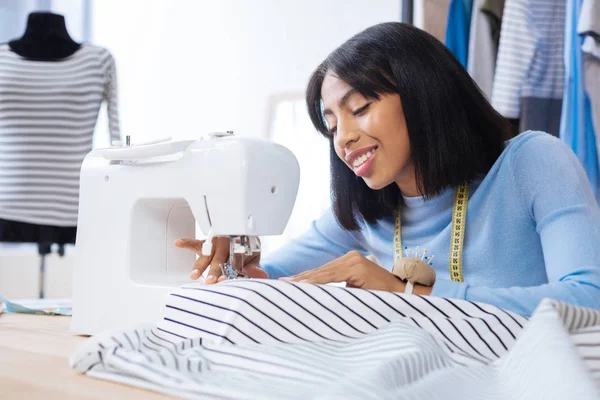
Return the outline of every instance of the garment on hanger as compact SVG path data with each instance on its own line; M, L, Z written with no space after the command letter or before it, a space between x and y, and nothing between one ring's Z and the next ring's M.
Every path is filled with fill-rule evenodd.
M564 69L563 60L565 13L565 0L506 0L503 18L495 75L492 92L492 105L507 118L520 119L520 131L531 130L540 130L558 136L560 121L560 114L564 85Z
M473 8L473 0L451 0L448 16L448 20L446 34L446 45L452 52L463 66L467 69L469 40L471 19L471 15Z
M596 196L596 200L600 200L600 174L598 162L598 155L592 119L592 110L589 98L584 87L584 74L582 40L578 33L578 23L582 15L582 5L581 0L567 0L566 16L564 61L565 65L565 90L560 127L560 138L570 146L582 164Z
M112 140L120 140L117 106L117 84L114 60L109 52L101 47L85 44L71 56L55 61L38 61L27 59L12 51L8 44L1 44L0 49L0 218L7 220L54 226L77 226L80 167L85 156L92 148L93 134L101 103L107 101L110 133Z
M582 48L583 52L584 88L590 102L591 114L592 123L595 135L598 158L600 160L600 0L583 0L581 7L581 12L578 23L577 31L579 35L583 36L583 41Z
M467 69L472 78L478 85L487 98L491 99L495 68L498 49L500 31L504 0L497 0L493 2L486 0L475 0L473 7L470 30L469 40Z
M415 10L415 14L421 17L415 20L415 25L436 37L441 42L445 41L446 32L448 19L449 5L450 4L448 0L423 0L417 4L422 9L418 10Z
M490 28L493 41L497 50L499 44L503 15L505 4L505 0L482 0L479 7L479 12L483 13L488 20Z

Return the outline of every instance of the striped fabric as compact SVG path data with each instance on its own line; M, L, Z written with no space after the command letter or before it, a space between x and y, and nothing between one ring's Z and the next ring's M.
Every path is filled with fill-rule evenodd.
M519 118L521 111L521 98L528 97L551 99L562 99L564 80L563 54L565 17L565 0L506 0L492 94L492 104L499 113L509 118Z
M93 134L101 103L106 100L108 112L111 140L118 140L120 136L117 106L117 84L114 60L106 49L92 45L84 45L70 57L55 62L44 62L27 60L12 52L7 44L1 44L0 49L0 219L54 226L73 226L77 224L80 167L85 156L92 148Z
M495 307L466 301L270 280L243 280L208 286L194 284L177 289L168 298L158 325L101 334L91 338L73 353L70 360L71 367L90 376L145 388L184 398L245 399L520 399L574 398L588 400L600 398L600 312L544 300L530 320Z

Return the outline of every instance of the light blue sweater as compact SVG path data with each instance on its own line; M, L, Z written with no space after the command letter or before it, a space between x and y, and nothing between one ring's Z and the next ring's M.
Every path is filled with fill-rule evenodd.
M543 298L549 297L578 305L600 309L600 210L580 162L562 141L542 132L526 132L509 141L505 149L485 178L470 185L463 256L464 283L450 281L448 261L450 246L451 218L454 193L452 189L429 201L419 198L406 198L402 213L402 244L413 249L418 246L434 256L433 263L437 276L432 295L487 303L529 316ZM261 264L271 278L293 275L322 265L352 250L373 254L390 271L393 264L393 243L394 217L386 218L373 225L361 224L361 231L346 231L339 226L332 212L328 211L304 234L266 257Z

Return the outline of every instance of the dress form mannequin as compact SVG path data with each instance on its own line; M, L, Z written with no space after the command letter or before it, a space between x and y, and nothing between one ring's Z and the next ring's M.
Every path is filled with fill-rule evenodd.
M56 61L69 57L82 47L69 36L66 28L64 16L46 12L34 12L29 15L25 33L21 38L10 41L8 45L12 51L22 57L32 61ZM40 257L40 282L39 297L44 298L45 258L51 251L52 243L58 244L58 255L64 256L64 244L74 244L76 237L76 226L63 227L35 224L19 221L0 219L0 242L21 243L37 243Z
M80 49L81 45L73 40L70 36L66 28L64 16L47 12L34 12L29 15L26 30L22 37L9 42L10 49L24 58L39 61L52 61L68 57Z

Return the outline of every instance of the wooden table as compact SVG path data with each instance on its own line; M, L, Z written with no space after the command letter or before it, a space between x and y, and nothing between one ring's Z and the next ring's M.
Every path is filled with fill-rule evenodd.
M84 341L85 337L73 335L69 329L70 317L29 315L0 313L0 396L1 400L16 399L135 399L166 399L170 397L153 392L128 386L95 379L78 374L68 366L68 359L73 350Z

